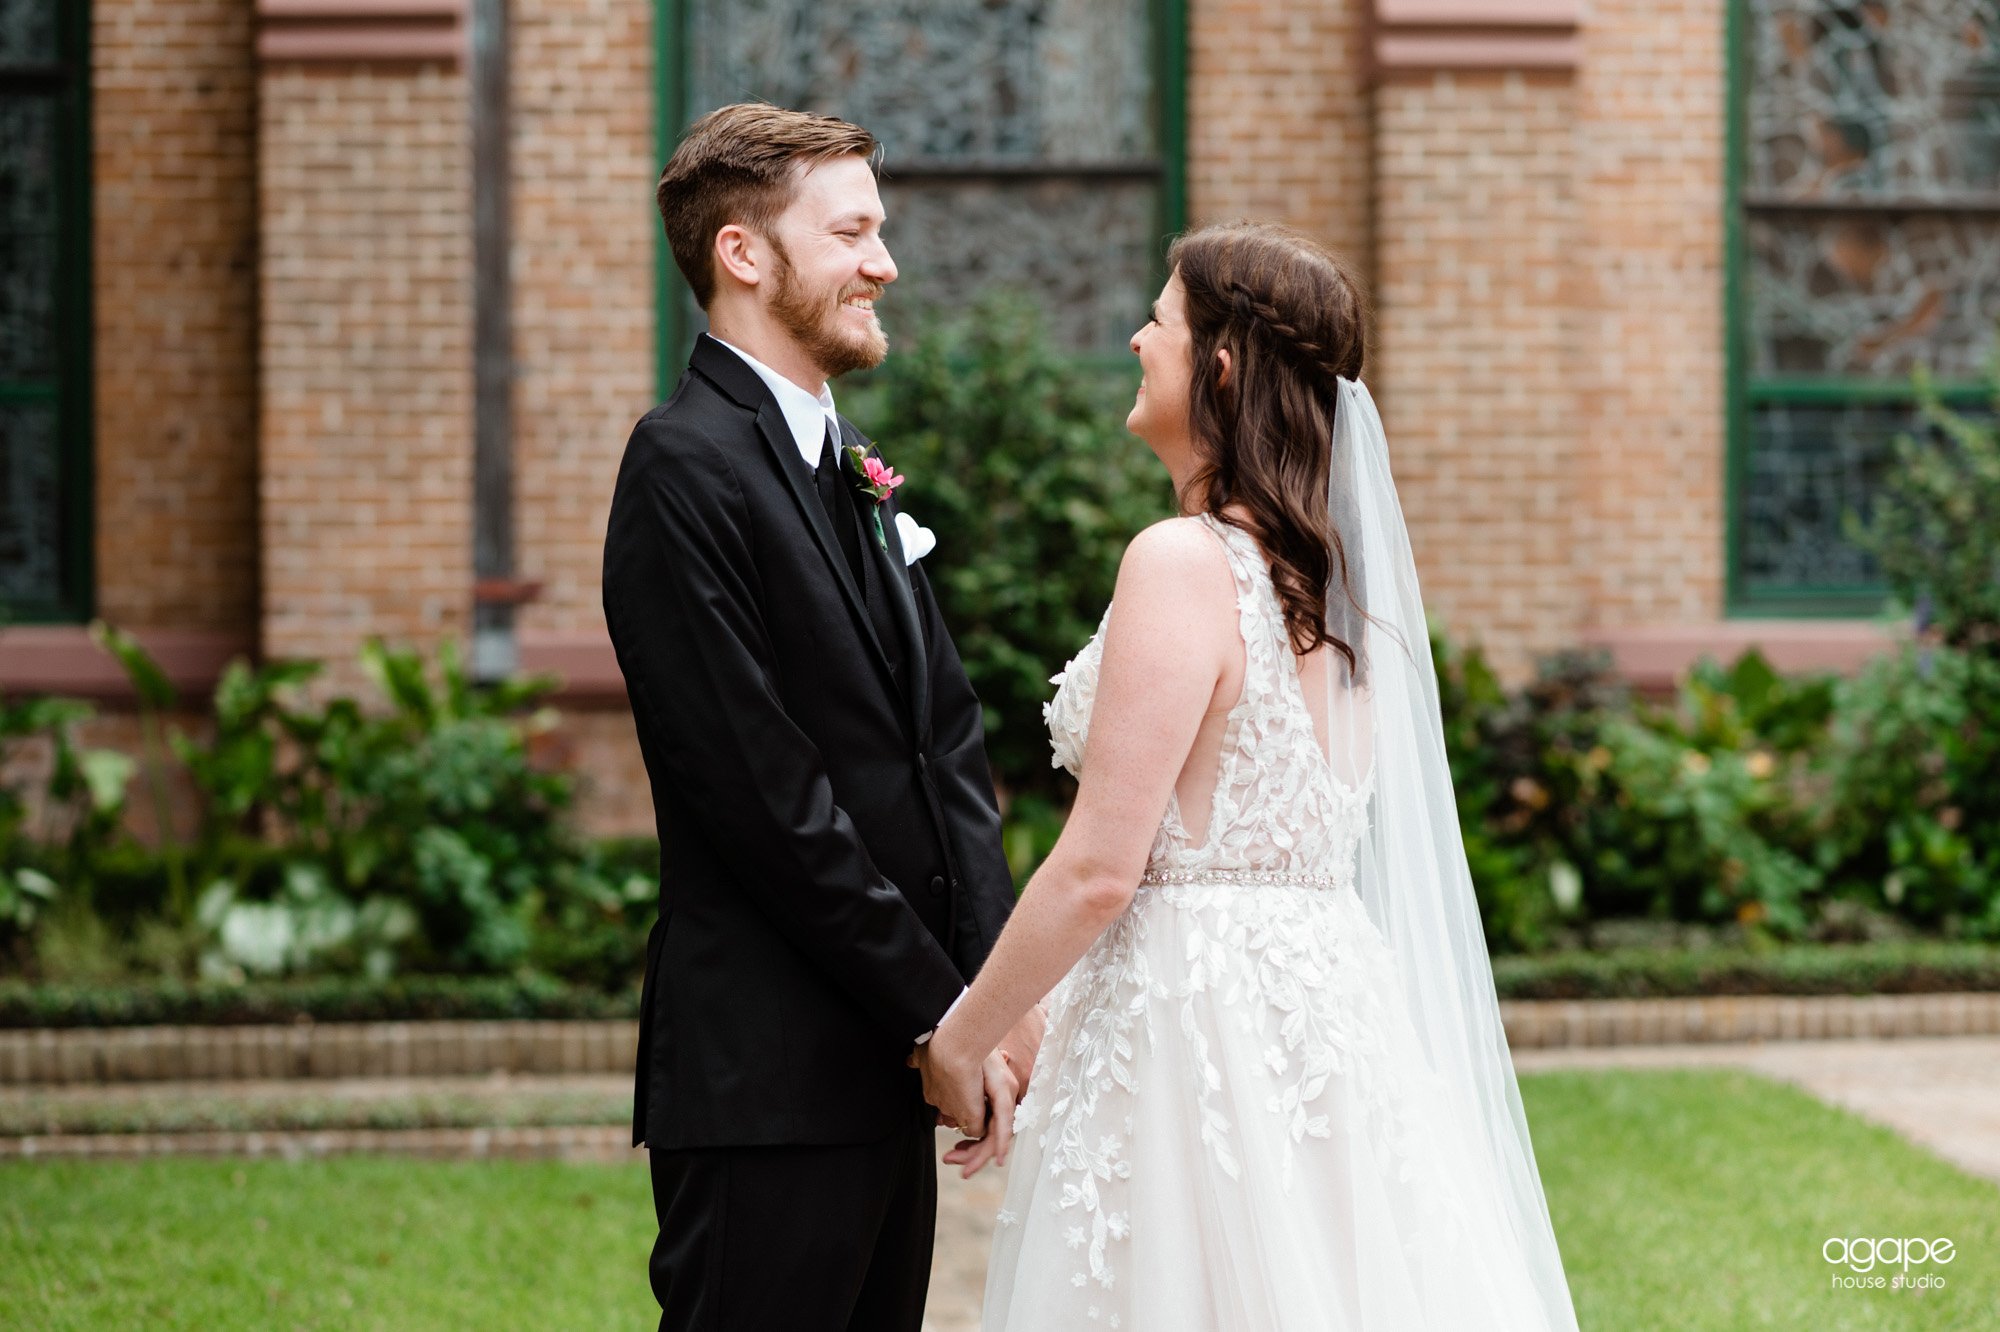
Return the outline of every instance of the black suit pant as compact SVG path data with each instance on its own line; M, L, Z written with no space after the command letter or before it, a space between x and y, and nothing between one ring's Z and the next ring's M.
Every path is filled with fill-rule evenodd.
M907 1127L875 1143L826 1146L763 1146L649 1151L651 1179L660 1230L650 1260L651 1287L663 1310L659 1332L920 1332L932 1260L937 1192L933 1115L927 1106Z

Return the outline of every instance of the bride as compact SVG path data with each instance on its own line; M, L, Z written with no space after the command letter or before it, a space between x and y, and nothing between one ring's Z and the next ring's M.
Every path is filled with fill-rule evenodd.
M968 1138L946 1156L967 1172L1014 1154L984 1296L986 1332L1104 1327L1155 1332L1573 1330L1576 1324L1503 1034L1455 814L1421 599L1379 418L1359 375L1365 332L1360 298L1340 262L1309 238L1278 226L1234 223L1180 237L1152 319L1131 340L1144 374L1128 423L1168 468L1184 515L1144 530L1127 549L1103 624L1061 676L1048 718L1056 760L1080 780L1072 815L973 985L915 1057L931 1100ZM1048 1030L1019 1107L989 1108L981 1066L1009 1028L1047 995Z

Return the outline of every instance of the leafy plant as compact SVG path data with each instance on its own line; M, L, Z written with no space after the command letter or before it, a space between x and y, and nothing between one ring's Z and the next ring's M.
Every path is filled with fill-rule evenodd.
M964 321L935 329L890 356L870 387L854 395L855 410L890 460L911 479L904 493L913 516L936 532L939 544L924 564L985 713L987 751L1001 784L1011 791L1060 797L1064 784L1050 765L1041 709L1052 693L1048 677L1084 645L1109 602L1122 550L1138 529L1173 512L1170 485L1145 446L1122 428L1133 376L1090 371L1046 345L1032 307L1003 295L983 299Z
M113 750L82 747L77 740L77 728L93 716L90 706L77 700L45 697L14 701L0 695L0 773L24 771L34 766L27 752L30 744L44 748L46 772L39 793L31 797L24 787L0 781L0 951L16 945L58 901L65 888L85 888L98 849L118 839L126 792L134 766L129 758Z
M1922 605L1933 630L1949 647L2000 654L2000 497L2000 358L1991 370L1993 415L1981 419L1948 406L1922 370L1914 378L1926 430L1896 440L1894 465L1888 469L1866 526L1849 516L1849 532L1876 557L1890 586L1906 604Z
M2000 845L1991 834L2000 818L2000 659L1981 651L1912 645L1873 663L1839 688L1834 721L1823 765L1829 775L1820 815L1821 859L1842 889L1929 927L1986 938L2000 938Z

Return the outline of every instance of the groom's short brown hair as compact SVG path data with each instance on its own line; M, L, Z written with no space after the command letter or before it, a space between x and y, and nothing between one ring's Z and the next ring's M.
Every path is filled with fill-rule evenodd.
M867 130L837 118L793 111L758 101L724 106L701 117L688 130L665 167L657 187L656 200L672 252L698 303L706 310L715 292L712 245L719 229L733 223L764 233L790 203L799 175L825 161L848 154L874 157L880 145Z

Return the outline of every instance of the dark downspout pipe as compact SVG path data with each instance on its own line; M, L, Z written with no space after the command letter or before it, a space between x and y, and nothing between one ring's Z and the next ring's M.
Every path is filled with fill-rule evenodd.
M470 83L473 170L474 332L474 604L471 674L476 681L494 681L516 673L520 662L514 622L516 607L537 595L540 585L520 582L515 573L512 388L514 380L511 273L510 36L509 0L473 0Z

